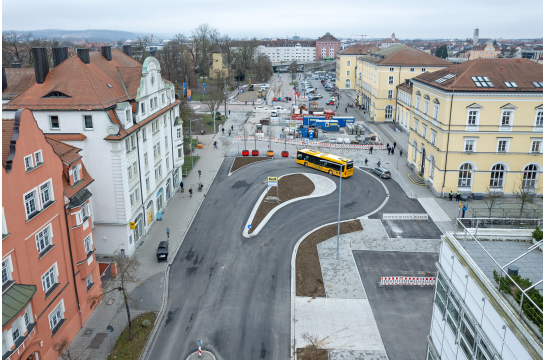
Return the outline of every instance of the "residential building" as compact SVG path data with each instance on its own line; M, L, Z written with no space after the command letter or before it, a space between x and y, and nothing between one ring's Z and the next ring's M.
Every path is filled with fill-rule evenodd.
M492 42L489 42L484 44L474 45L468 52L465 56L468 56L468 60L473 60L477 58L482 58L491 59L498 58L501 52L501 48L498 46L494 46Z
M102 47L100 52L91 52L87 49L78 49L77 54L66 59L51 71L42 60L47 58L44 48L33 49L36 62L36 83L2 106L5 116L24 106L31 109L41 130L50 137L80 148L83 162L96 179L89 187L93 197L91 204L96 249L98 255L110 255L118 251L130 256L134 252L137 242L145 235L167 204L176 189L181 175L179 170L183 163L182 136L174 137L174 124L177 120L179 111L173 83L162 78L160 64L154 57L147 57L142 65L130 57L130 45L123 47L129 54L116 50L111 50L109 46Z
M397 45L366 55L362 55L357 58L358 71L356 85L357 103L362 104L369 113L372 119L377 122L392 121L396 116L395 112L396 102L396 86L422 73L431 72L448 67L452 63L407 45Z
M3 315L2 334L2 349L3 359L57 359L58 355L52 348L53 344L62 340L70 342L81 328L97 304L90 297L100 295L102 290L98 265L95 258L94 236L92 230L93 215L91 211L89 185L93 180L81 161L80 149L46 138L38 126L30 109L16 111L14 119L2 119L2 159L3 171L2 194L2 311Z
M399 45L403 44L402 43L399 39L396 38L395 33L392 33L391 37L389 38L387 38L377 42L377 46L383 49L394 46Z
M340 88L349 89L355 89L356 82L357 62L357 57L363 55L372 53L381 49L373 45L363 45L357 44L345 49L337 52L336 61L336 82Z
M279 39L277 40L240 41L232 41L232 45L234 49L240 49L244 44L255 43L257 46L257 51L269 57L270 62L274 65L278 65L283 64L288 65L295 60L299 63L311 62L315 61L316 55L316 41L300 40Z
M427 185L436 196L443 196L450 191L482 195L492 191L510 195L523 188L542 196L543 145L543 65L527 59L488 59L480 58L431 73L422 74L412 79L412 90L402 91L411 95L410 106L405 106L402 124L410 131L407 162L423 177Z
M543 359L543 342L542 338L543 312L541 304L536 305L537 298L542 291L543 269L543 255L537 247L544 242L533 245L527 242L538 221L532 221L533 229L515 229L518 235L513 239L513 229L490 229L494 226L484 229L486 240L495 240L500 239L504 241L476 240L476 221L467 219L464 226L457 220L457 231L444 234L440 250L437 272L430 334L427 339L427 360L474 359L482 360L505 359ZM513 275L518 275L529 280L529 285L521 286L510 280L513 269L503 265L512 263L518 269ZM521 290L530 290L526 294L534 296L534 302L527 296L521 296ZM499 223L504 219L493 219ZM478 229L480 239L482 229ZM500 273L502 280L499 286Z
M11 68L6 68L2 67L2 105L12 99L31 85L35 82L34 68L21 68L19 64L14 63Z
M338 51L340 51L341 47L341 43L338 39L333 36L327 31L325 35L316 40L316 51L315 56L316 54L315 60L323 60L325 59L334 60Z
M209 77L212 79L218 78L220 74L223 74L224 79L227 75L228 70L223 58L223 53L219 45L216 45L212 53L212 64L209 69Z

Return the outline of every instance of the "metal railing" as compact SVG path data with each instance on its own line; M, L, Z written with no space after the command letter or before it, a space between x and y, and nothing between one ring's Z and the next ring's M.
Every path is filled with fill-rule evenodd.
M101 275L100 277L103 289L105 288L112 278L112 267L110 263L105 270Z
M512 276L506 271L509 266L525 256L543 245L543 240L537 242L528 248L526 252L503 265L497 262L494 258L481 243L478 239L479 233L479 229L489 229L494 228L507 230L508 229L534 229L542 226L543 219L482 218L463 219L459 218L455 220L455 231L453 235L458 241L463 242L463 247L466 248L466 241L475 241L489 258L495 263L493 274L494 279L496 283L495 286L504 296L509 304L513 307L515 311L542 342L543 340L543 298L535 288L538 285L543 284L543 279L532 284L532 281L526 280L519 276Z

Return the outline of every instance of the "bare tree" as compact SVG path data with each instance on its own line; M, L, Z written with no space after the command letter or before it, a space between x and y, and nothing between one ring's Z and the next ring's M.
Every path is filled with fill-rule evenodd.
M259 81L263 80L264 81L268 79L272 76L272 65L269 59L269 57L264 54L258 54L255 60L255 63L252 69L255 75Z
M229 85L232 85L232 68L235 56L235 52L233 46L233 41L227 35L222 38L221 45L223 56L224 62L227 67L227 80Z
M223 93L220 88L216 87L210 87L207 97L203 97L203 102L212 116L214 123L214 133L216 133L215 114L223 102L225 98Z
M212 28L207 24L201 24L195 28L192 32L195 60L195 64L198 66L200 74L204 81L204 76L208 74L212 59L212 52L214 47L219 41L220 35L217 29Z
M316 337L312 336L307 333L303 333L302 337L305 341L309 343L308 345L303 348L297 350L297 359L308 360L318 360L326 358L327 360L327 350L322 348L321 347L321 342Z
M489 213L489 219L491 216L491 214L495 203L502 197L503 193L495 188L491 187L492 186L487 186L486 191L487 189L487 194L485 197L485 202L487 206Z
M142 38L138 37L136 42L137 46L137 48L142 50L141 54L140 55L140 59L136 61L139 61L142 65L146 57L146 49L151 43L151 39L147 36L146 36Z
M541 186L539 183L537 178L530 178L530 174L525 173L520 176L518 181L514 185L513 194L517 201L518 205L518 216L522 218L525 208L524 208L527 203L532 202L535 195L541 190Z
M91 355L86 355L85 352L89 349L89 345L81 351L70 351L68 347L70 343L67 338L62 338L55 342L52 346L53 350L57 353L60 358L64 360L74 360L91 359Z
M297 61L294 60L290 65L290 71L292 75L292 78L295 78L298 68L298 66Z
M100 301L106 297L109 297L115 300L116 298L115 294L121 294L127 312L129 331L129 340L133 340L131 316L129 305L129 301L134 304L136 304L136 299L131 299L129 292L129 287L135 284L141 284L141 279L136 275L140 264L135 254L132 258L127 257L123 257L118 254L114 255L114 262L116 263L117 271L117 276L115 281L111 282L107 288L103 290L102 294L94 296L89 296L88 301Z
M193 109L189 104L186 97L182 97L178 100L180 100L179 109L179 115L182 121L186 121L190 119L195 113Z

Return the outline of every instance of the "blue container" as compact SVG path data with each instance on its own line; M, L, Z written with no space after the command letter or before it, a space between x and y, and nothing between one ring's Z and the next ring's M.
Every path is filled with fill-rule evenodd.
M306 138L306 137L310 136L307 134L309 133L308 128L304 128L302 129L303 131L302 136Z
M324 116L304 116L303 119L303 125L306 126L311 126L315 125L316 121L326 120Z
M353 123L355 122L355 118L353 117L333 117L332 120L338 122L339 127L345 127L347 123Z

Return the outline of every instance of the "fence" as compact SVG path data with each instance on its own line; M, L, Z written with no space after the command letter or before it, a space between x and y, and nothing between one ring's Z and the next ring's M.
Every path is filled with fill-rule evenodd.
M348 144L337 144L321 142L310 141L292 140L285 140L277 138L261 137L257 136L257 141L262 141L278 143L283 144L285 143L290 145L303 146L323 147L337 149L344 149L367 150L372 146L375 150L383 150L386 148L385 145L370 145ZM234 136L232 141L240 141L244 140L251 141L255 141L254 136Z
M105 288L112 278L112 266L110 263L105 270L101 275L100 277L103 289Z
M543 283L543 279L533 284L524 280L518 276L512 276L507 273L506 268L543 244L543 240L537 242L528 248L528 251L502 266L494 258L485 248L477 238L479 228L518 229L533 229L542 225L542 219L481 218L465 219L455 219L455 230L454 235L458 241L462 241L465 249L467 239L472 240L476 242L485 253L495 264L493 272L497 288L511 305L524 322L532 329L540 339L542 339L543 329L543 298L535 287ZM539 306L535 303L539 302Z
M380 286L389 285L413 285L418 286L435 285L436 277L418 277L396 276L392 277L381 277Z

